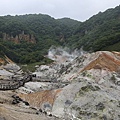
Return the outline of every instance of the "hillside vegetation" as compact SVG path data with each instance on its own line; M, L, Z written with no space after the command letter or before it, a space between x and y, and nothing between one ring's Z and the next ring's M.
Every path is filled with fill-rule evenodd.
M79 22L68 18L62 19L57 20L47 15L37 14L31 14L29 15L13 16L7 15L9 16L0 17L0 51L2 52L14 61L18 63L32 63L42 61L45 63L49 61L51 61L44 57L47 53L49 48L53 45L57 46L64 45L66 39L72 35L75 28L81 23Z
M48 50L52 45L57 46L67 46L73 49L79 48L83 47L83 49L88 51L109 50L113 50L120 51L120 6L117 6L117 7L113 9L109 9L104 12L100 12L84 22L81 22L67 18L59 19L55 19L47 15L39 14L35 14L15 16L1 16L0 19L0 51L14 61L18 63L33 63L42 61L44 63L49 63L50 60L49 60L44 57L47 53Z
M82 23L76 31L75 30L74 36L73 36L69 38L67 43L69 44L69 41L73 41L73 47L76 48L76 47L80 48L82 45L85 50L95 51L102 50L115 50L120 51L120 45L119 47L120 37L120 6L117 6L117 7L113 9L109 9L102 13L103 12L100 12L96 15L93 16L88 20Z

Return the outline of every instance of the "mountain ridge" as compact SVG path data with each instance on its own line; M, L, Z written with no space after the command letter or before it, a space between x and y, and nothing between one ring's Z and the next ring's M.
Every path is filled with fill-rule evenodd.
M105 48L111 45L115 45L114 44L119 42L120 30L119 28L120 24L119 20L120 18L120 13L119 15L120 10L120 6L117 6L117 7L110 9L109 9L104 12L100 12L97 14L93 16L81 24L73 36L76 36L78 39L75 46L76 47L80 48L82 45L85 50L95 51L102 50L113 50L115 49L111 47L111 49L107 49ZM118 50L119 52L119 47Z
M9 16L0 17L0 43L7 48L7 50L11 51L11 53L14 53L15 59L12 54L11 56L6 55L14 61L18 63L33 63L41 61L44 61L44 57L47 53L49 49L52 45L57 46L66 46L70 48L72 50L77 48L78 49L82 48L87 51L112 50L119 51L120 51L120 20L119 22L120 16L119 14L120 10L120 6L118 6L113 9L109 9L104 12L100 12L84 22L80 22L69 18L55 19L54 18L49 16L50 15L37 14L23 15L17 16L13 16L7 15ZM20 39L19 39L21 42L18 41L19 36L23 31L25 36ZM4 39L3 38L3 33L9 36L11 36ZM16 43L20 43L19 45L9 41L14 41L14 39L16 39ZM34 45L30 43L31 39L33 40L34 37ZM34 57L36 56L40 57L38 58ZM1 47L0 50L2 51Z

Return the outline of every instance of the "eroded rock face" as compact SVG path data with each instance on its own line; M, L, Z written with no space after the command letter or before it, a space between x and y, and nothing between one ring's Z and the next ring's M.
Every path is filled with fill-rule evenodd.
M88 65L87 64L83 70L98 69L108 69L109 71L113 71L118 72L120 69L120 53L116 52L100 51L102 52L97 52L92 54L91 56L92 62L91 60L90 62ZM92 59L94 56L95 58L96 59Z
M39 76L40 81L42 79L46 79L56 82L63 82L70 81L69 85L68 85L64 87L56 94L55 90L50 90L29 94L20 95L21 98L28 102L33 106L39 108L45 108L46 106L51 109L50 110L52 115L59 117L63 119L69 119L88 120L86 119L93 120L99 120L103 119L105 120L110 119L119 120L120 116L120 109L119 105L120 95L119 96L120 88L119 83L120 79L119 75L120 61L120 53L116 52L100 51L98 52L89 54L89 53L79 56L71 62L67 62L62 64L59 64L55 63L49 66L42 66L38 68L36 72ZM44 99L42 99L43 97L44 95ZM48 110L43 109L46 111Z
M1 66L3 64L5 64L5 63L4 59L0 58L0 62Z
M31 43L36 43L36 40L34 36L33 35L25 34L24 35L24 31L20 34L15 36L15 37L11 35L11 37L9 34L3 33L3 40L10 41L17 43L21 43L19 42L24 41Z
M22 74L23 73L19 66L16 64L6 56L3 57L5 58L0 58L1 59L0 64L1 64L0 69L0 79L10 79L13 75L18 74Z
M44 114L46 113L43 113L40 111L33 108L29 107L28 103L25 101L21 102L19 102L23 100L21 99L17 96L15 95L15 91L0 91L0 120L22 120L20 119L25 120L57 120L55 119L59 120L60 120L60 119L53 116L48 116ZM17 98L15 99L19 101L17 104L12 102L14 101L12 100L16 100L14 99L12 98Z
M77 58L72 61L66 62L61 64L56 62L55 63L48 66L44 65L39 67L34 74L38 76L31 82L26 83L23 87L17 90L16 91L18 96L21 101L19 101L18 105L23 103L29 105L28 109L29 108L31 107L54 116L58 117L62 119L71 120L69 119L76 120L113 120L119 120L120 118L120 75L119 71L120 65L120 53L116 52L101 51L94 53L87 53L77 57Z
M116 72L118 73L120 69L120 53L116 52L100 51L99 52L93 53L88 53L81 56L75 57L77 58L70 62L63 62L62 64L56 63L53 64L49 66L41 66L36 70L35 75L36 73L38 77L51 79L52 80L54 79L60 81L70 81L79 76L80 74L81 73L87 71L91 71L92 75L93 73L95 77L96 75L97 77L94 78L98 78L98 74L100 78L101 75L101 78L106 76L108 75L109 77L112 72ZM95 73L97 74L95 75L94 73Z
M3 58L0 58L0 68L3 64L4 65L11 63L11 64L15 63L6 56L3 56Z
M120 91L120 87L115 85L109 81L112 87L100 85L96 83L95 83L93 79L90 80L89 78L84 79L80 78L81 79L77 79L72 83L64 88L63 89L61 93L58 96L54 103L52 111L52 114L61 117L68 117L70 118L74 116L74 115L78 118L84 120L88 119L93 120L93 119L98 120L100 120L106 117L106 119L112 119L119 120L119 113L120 115L119 107L119 103L120 95L118 94ZM70 102L67 102L68 101Z
M42 109L42 111L51 112L54 101L59 93L60 91L61 93L61 89L57 89L59 90L47 90L39 92L37 92L29 94L20 94L18 95L22 100L27 101L30 105L30 106L35 108L39 110L40 109Z

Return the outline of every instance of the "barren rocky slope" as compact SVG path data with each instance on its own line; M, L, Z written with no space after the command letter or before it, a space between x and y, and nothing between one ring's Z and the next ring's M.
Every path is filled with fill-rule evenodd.
M86 53L77 57L71 61L69 59L64 61L61 56L61 59L57 59L57 54L56 56L57 62L54 63L48 66L44 65L38 67L35 73L36 75L32 82L25 83L25 85L11 93L16 95L12 99L9 94L9 97L11 102L15 103L15 105L12 105L14 110L16 111L17 107L26 109L26 111L33 110L32 108L36 109L35 112L41 112L37 116L33 113L33 117L30 113L31 119L37 120L37 117L41 118L41 114L47 119L59 119L57 118L68 120L72 119L73 120L120 120L120 53L118 52L99 51L94 53ZM2 113L2 116L9 120L6 115L8 108L2 104L1 109L6 109L6 112ZM8 113L14 116L18 113ZM24 112L23 116L27 116L29 114ZM48 115L45 117L45 113Z
M17 65L8 58L6 56L6 59L2 59L1 57L2 65L0 67L0 120L27 120L25 119L32 120L54 120L58 119L59 120L59 118L48 116L46 116L46 114L41 112L33 107L27 106L29 105L28 103L24 101L20 101L20 98L16 98L18 100L13 100L15 99L15 94L17 94L21 92L16 89L17 90L9 90L5 88L1 88L1 86L7 85L8 87L15 82L18 82L19 84L20 78L23 78L22 73L23 73L19 66ZM46 94L49 94L51 93L47 93L47 91L46 90ZM35 89L37 89L36 87Z
M62 64L55 63L54 65L48 66L42 66L38 68L36 74L37 74L39 79L48 79L52 81L53 80L58 82L58 86L57 90L62 83L69 81L69 85L68 85L64 87L54 96L54 91L49 90L48 93L51 93L51 96L44 91L30 94L23 94L18 96L22 98L22 99L30 103L30 105L46 111L50 113L55 116L59 117L63 119L79 119L84 120L88 119L93 120L113 120L119 120L120 118L120 80L119 72L120 68L120 53L116 52L100 51L98 52L89 54L85 54L79 57L78 57L71 62L67 62ZM51 102L50 103L50 99L55 100ZM33 103L33 95L35 100ZM37 98L45 98L42 100Z

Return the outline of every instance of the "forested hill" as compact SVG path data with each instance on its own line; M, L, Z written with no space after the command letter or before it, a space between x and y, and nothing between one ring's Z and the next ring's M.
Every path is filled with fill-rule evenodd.
M55 19L53 18L48 15L38 14L23 15L17 16L1 16L0 19L0 51L14 61L18 63L32 63L42 61L45 63L50 61L43 56L47 54L48 49L53 45L58 46L67 46L71 48L79 48L83 47L84 50L92 51L105 50L113 50L120 51L120 6L117 6L117 7L113 9L109 9L104 12L100 12L84 22L80 22L75 20L69 19L71 18Z
M53 18L48 15L38 14L31 14L29 15L11 16L10 15L2 17L0 17L0 36L2 37L4 32L10 36L16 37L15 36L23 33L24 30L24 34L28 35L34 35L35 39L36 37L37 42L44 39L52 39L52 38L56 39L57 42L60 41L61 37L67 38L66 37L71 35L73 31L73 30L81 23L75 20L71 20L73 19L67 18L59 19L57 20Z
M69 45L69 43L75 48L80 48L82 45L85 50L95 51L102 50L113 50L120 51L120 6L117 6L117 7L113 9L109 9L102 13L103 12L100 12L96 15L93 16L89 19L81 24L77 30L76 28L75 34L71 37L70 37L67 42ZM71 44L72 43L74 44Z
M18 63L31 63L41 61L41 60L46 62L46 60L44 57L45 53L46 55L48 50L52 45L58 46L59 45L64 45L65 42L67 38L69 38L74 32L74 31L76 28L81 22L76 21L69 18L61 19L57 20L47 15L39 14L30 14L30 15L10 16L10 15L2 17L4 16L1 16L0 19L0 51L1 51L10 58L14 61Z

